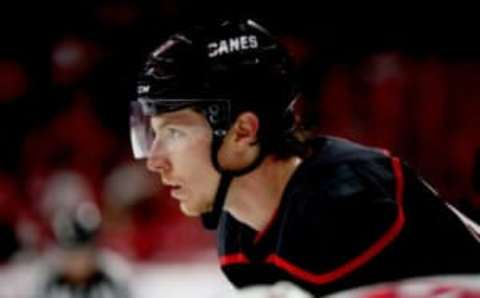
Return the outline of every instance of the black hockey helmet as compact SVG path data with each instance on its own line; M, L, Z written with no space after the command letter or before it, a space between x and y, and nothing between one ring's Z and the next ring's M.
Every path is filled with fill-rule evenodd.
M292 63L286 51L268 31L252 20L237 20L201 27L195 27L184 32L173 35L150 54L140 75L137 92L138 100L132 114L132 135L134 143L134 153L136 157L147 157L149 148L148 129L138 129L144 118L164 112L173 111L192 105L201 107L216 136L223 136L240 112L248 110L256 113L261 119L260 138L265 134L270 134L274 131L284 131L290 129L293 124L290 115L290 109L297 93L292 74Z

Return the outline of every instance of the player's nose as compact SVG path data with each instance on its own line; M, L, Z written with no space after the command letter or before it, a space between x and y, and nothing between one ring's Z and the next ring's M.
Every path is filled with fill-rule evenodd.
M152 155L147 159L146 163L147 167L150 171L162 174L163 172L168 171L171 167L170 163L166 158L156 155Z
M166 152L159 147L162 147L154 143L152 147L148 158L147 159L146 163L147 167L150 171L162 174L162 173L171 169L171 164L169 160Z

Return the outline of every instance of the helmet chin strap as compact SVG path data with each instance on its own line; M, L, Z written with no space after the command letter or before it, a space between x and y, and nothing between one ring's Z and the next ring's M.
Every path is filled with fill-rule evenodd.
M211 230L215 230L218 226L229 187L233 178L233 176L222 174L217 189L212 208L210 211L202 214L202 220L203 226L207 229Z
M234 171L223 169L219 163L218 158L218 153L223 141L223 136L214 134L212 141L211 160L215 168L221 175L220 182L219 182L211 211L202 214L202 222L205 228L211 230L215 230L218 226L230 185L233 179L233 178L244 175L252 171L258 167L266 156L261 146L260 148L260 152L254 161L249 165L242 169Z

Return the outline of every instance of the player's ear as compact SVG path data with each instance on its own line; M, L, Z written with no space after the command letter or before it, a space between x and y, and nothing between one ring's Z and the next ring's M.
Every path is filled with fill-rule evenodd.
M229 130L223 141L223 144L219 152L219 163L226 169L240 169L245 167L251 163L259 153L259 147L257 144L257 136L260 124L257 116L251 112L242 112L236 119Z
M257 136L259 128L259 119L254 113L250 112L242 112L236 119L228 133L231 142L232 142L237 146L241 146L241 147L254 145L257 141Z

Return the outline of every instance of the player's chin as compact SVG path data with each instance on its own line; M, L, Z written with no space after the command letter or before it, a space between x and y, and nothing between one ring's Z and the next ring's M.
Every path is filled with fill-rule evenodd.
M181 203L180 204L180 209L184 215L185 215L189 217L197 217L209 210L207 208L203 208L200 206L191 206L188 204L184 202L183 202Z

